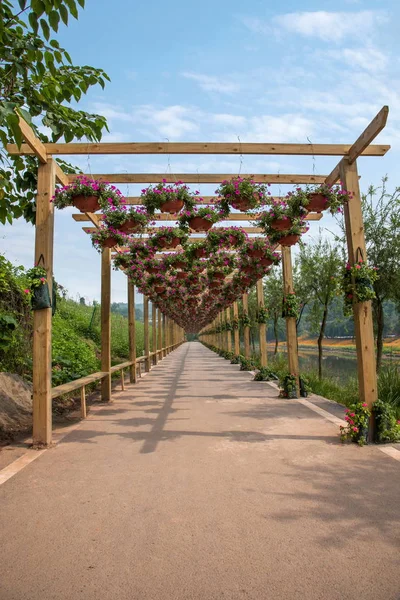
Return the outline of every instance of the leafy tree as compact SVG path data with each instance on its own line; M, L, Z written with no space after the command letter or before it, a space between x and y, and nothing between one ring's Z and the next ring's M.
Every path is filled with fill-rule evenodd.
M20 116L32 126L37 137L43 142L56 142L62 138L67 142L85 137L90 141L99 141L107 125L104 117L72 108L70 103L79 101L91 86L98 84L103 88L108 77L103 70L87 66L74 66L68 52L60 46L57 40L52 38L53 32L57 33L60 23L67 25L70 17L78 18L77 2L83 9L85 0L30 0L20 0L16 3L9 0L1 0L0 5L0 140L4 146L11 141L21 145L22 139L18 124ZM0 153L0 222L4 223L23 216L29 221L34 221L37 162L36 157L9 156L3 149ZM75 172L74 168L59 160L67 172ZM50 133L43 133L42 126Z
M329 241L322 239L321 234L316 243L312 245L307 245L301 244L298 264L302 282L305 288L308 288L311 293L309 301L311 305L311 309L308 316L312 329L318 331L318 366L319 378L322 379L322 357L323 351L322 344L324 338L330 304L337 294L339 282L337 276L341 269L342 263L340 248L332 245Z
M271 270L268 276L264 281L264 294L265 304L268 309L273 324L273 328L275 343L274 354L277 354L279 341L279 328L278 326L282 311L283 287L282 272L280 267Z
M377 352L377 370L379 371L382 363L383 341L385 323L384 302L390 299L399 301L400 295L400 187L396 187L392 193L388 193L386 189L387 177L383 177L382 185L378 187L370 186L367 193L362 196L362 205L368 262L378 268L379 277L373 285L376 297L372 304L376 328Z

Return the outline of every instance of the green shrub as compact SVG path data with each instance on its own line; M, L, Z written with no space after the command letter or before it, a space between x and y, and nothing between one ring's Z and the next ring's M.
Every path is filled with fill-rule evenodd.
M400 373L398 365L390 364L382 366L378 379L378 395L380 399L392 406L398 419L400 419Z
M266 367L260 367L257 371L254 378L255 381L269 381L273 380L275 381L279 379L279 378L275 372L270 368Z
M395 409L392 404L378 399L373 406L373 411L376 421L375 441L379 443L392 442L400 442L400 421L397 422Z

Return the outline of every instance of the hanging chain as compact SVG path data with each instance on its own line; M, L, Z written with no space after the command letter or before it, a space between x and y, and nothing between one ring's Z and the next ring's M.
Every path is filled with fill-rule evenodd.
M239 155L239 159L240 163L238 176L242 175L241 174L243 164L243 160L242 145L239 134L237 137L237 138L239 142L239 150L240 154Z

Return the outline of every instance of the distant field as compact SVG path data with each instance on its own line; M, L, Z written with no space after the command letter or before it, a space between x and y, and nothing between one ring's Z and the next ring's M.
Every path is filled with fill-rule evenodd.
M322 345L326 348L337 348L343 350L356 350L355 343L352 343L352 341L347 339L344 340L340 339L335 340L333 339L325 339ZM399 352L400 354L400 338L391 338L384 341L384 353ZM302 346L317 347L317 339L306 339L299 337L299 345Z

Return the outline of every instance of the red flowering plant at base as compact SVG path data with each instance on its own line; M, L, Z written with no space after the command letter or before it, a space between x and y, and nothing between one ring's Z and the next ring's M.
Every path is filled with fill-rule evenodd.
M92 179L84 175L78 175L75 182L69 185L56 189L55 193L51 200L57 208L62 209L68 206L75 206L82 212L95 212L101 208L106 209L111 201L114 206L120 206L124 204L124 199L120 191L114 186L102 181Z
M268 184L262 184L256 183L252 178L243 178L239 176L231 179L223 181L216 191L216 193L220 198L216 204L225 215L228 215L231 207L244 212L254 209L265 203L267 198L270 194L268 190Z
M358 444L361 446L367 443L368 430L371 413L366 403L360 403L360 402L350 406L346 411L345 419L348 425L344 426L340 426L340 434L342 442L350 441Z

